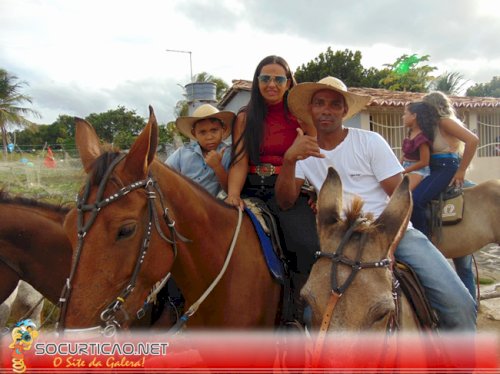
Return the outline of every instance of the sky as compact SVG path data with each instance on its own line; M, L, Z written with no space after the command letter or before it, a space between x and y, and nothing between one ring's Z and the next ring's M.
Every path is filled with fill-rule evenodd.
M152 105L160 124L175 120L174 108L177 101L183 99L183 86L190 82L191 66L193 75L204 71L225 81L230 85L233 79L251 79L258 63L266 56L274 54L284 57L294 71L331 47L333 51L349 49L362 52L362 66L380 69L404 54L430 55L428 64L438 68L433 75L456 71L463 75L469 85L490 82L494 76L500 76L500 0L218 0L0 0L0 67L29 84L21 91L34 99L31 108L42 114L40 119L31 118L37 123L50 124L63 114L85 117L91 113L99 113L122 106L147 118L148 105ZM167 52L168 48L185 52Z

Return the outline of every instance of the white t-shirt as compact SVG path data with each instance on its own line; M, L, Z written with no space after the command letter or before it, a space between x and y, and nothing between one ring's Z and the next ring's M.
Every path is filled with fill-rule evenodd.
M323 158L310 157L297 162L295 174L296 178L308 180L318 193L326 177L328 168L333 166L341 178L343 189L343 209L350 207L352 199L356 195L362 198L364 202L363 212L372 212L376 218L381 214L387 205L389 198L381 186L380 182L399 173L404 170L388 143L378 133L354 128L349 128L347 137L333 150L320 150L327 157Z

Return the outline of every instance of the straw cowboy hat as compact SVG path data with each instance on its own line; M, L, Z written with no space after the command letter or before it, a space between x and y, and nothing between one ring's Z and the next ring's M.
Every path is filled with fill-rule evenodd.
M310 112L309 104L311 104L312 98L315 92L322 90L332 90L342 94L348 107L348 111L344 117L345 120L353 116L365 107L371 98L370 96L356 94L348 91L346 85L339 79L330 76L320 80L316 83L309 82L299 84L292 88L288 96L288 106L293 115L300 119L308 124L313 124L312 118Z
M179 117L176 121L176 125L179 131L184 135L194 140L196 140L192 133L193 125L197 122L203 119L216 118L222 121L224 125L224 130L223 139L225 139L230 135L231 131L232 123L235 116L234 112L226 111L220 111L212 105L208 104L204 104L195 109L191 117Z

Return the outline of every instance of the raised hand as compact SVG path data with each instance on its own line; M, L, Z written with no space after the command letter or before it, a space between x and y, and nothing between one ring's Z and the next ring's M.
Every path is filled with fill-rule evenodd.
M316 137L305 135L301 128L297 128L297 137L292 145L285 154L285 158L292 161L302 160L312 156L313 157L323 158L326 156L322 154L321 155L319 146Z

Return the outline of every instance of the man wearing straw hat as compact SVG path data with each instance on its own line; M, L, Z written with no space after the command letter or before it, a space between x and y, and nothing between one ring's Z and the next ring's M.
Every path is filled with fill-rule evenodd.
M300 187L306 179L319 191L326 177L328 168L333 165L342 180L344 206L348 206L353 196L357 195L364 200L364 211L372 213L375 218L382 213L388 202L390 196L402 179L402 166L386 141L377 133L360 129L343 127L343 120L351 117L365 107L371 97L350 93L342 81L333 77L327 77L316 83L303 83L294 87L289 94L288 101L291 112L302 121L313 124L317 130L317 137L305 135L299 127L296 140L285 154L282 169L276 183L276 197L280 208L285 210L292 206L300 191ZM395 257L410 265L416 272L429 300L439 317L439 328L444 330L463 331L475 331L477 311L475 302L457 275L443 256L424 234L413 228L410 223L395 252Z
M176 120L176 126L181 133L195 141L178 149L166 160L166 164L199 184L209 191L215 197L222 189L227 191L227 171L229 167L231 155L230 148L222 141L230 135L232 123L235 116L233 112L225 111L221 112L210 104L205 104L200 106L194 111L192 116L180 117Z

